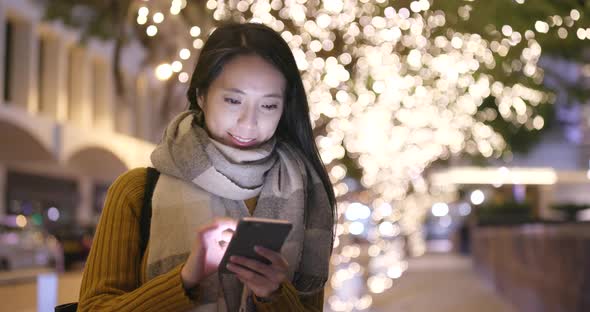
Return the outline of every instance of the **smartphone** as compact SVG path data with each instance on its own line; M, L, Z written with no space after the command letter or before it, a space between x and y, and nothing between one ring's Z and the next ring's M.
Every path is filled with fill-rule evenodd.
M271 264L268 260L255 252L254 247L258 245L279 253L292 227L291 223L285 220L250 217L246 217L239 220L236 230L220 263L219 270L222 273L234 274L226 268L231 256L240 256L256 260L267 264Z

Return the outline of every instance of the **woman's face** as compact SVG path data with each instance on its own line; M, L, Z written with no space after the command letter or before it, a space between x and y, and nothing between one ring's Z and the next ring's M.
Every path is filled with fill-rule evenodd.
M283 75L273 65L256 55L238 56L226 63L222 71L209 87L206 97L199 96L198 102L204 114L206 129L212 138L227 145L244 149L256 147L272 138L276 130L284 108L284 96L286 85L286 81Z

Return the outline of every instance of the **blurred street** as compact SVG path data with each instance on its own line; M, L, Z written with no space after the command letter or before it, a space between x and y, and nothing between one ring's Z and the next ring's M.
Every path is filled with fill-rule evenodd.
M11 311L30 312L37 311L38 295L36 278L31 274L32 270L20 271L0 274L0 299L3 311ZM57 303L63 303L77 301L80 284L82 276L81 272L69 272L59 275L59 287L57 291ZM21 281L8 285L4 283L5 279L10 277L13 281L17 278L17 274ZM46 271L42 271L37 273L46 273ZM45 311L54 311L52 309Z
M475 273L469 258L448 254L428 254L422 257L410 260L408 265L408 269L400 279L385 293L374 297L374 308L370 311L377 312L393 311L400 312L419 312L426 311L449 312L517 312L514 308L495 293L491 287L483 282Z

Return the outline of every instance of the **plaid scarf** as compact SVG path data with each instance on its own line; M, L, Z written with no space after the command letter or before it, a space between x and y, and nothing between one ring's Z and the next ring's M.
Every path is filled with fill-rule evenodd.
M332 232L333 222L328 197L319 177L305 157L295 148L285 142L272 140L255 149L243 150L227 146L210 139L206 131L195 122L195 113L190 111L182 113L173 120L167 128L162 141L151 155L153 165L162 173L154 192L146 279L148 280L168 271L186 260L195 238L195 229L216 217L223 216L238 219L250 215L243 200L258 196L257 206L253 216L288 220L294 225L281 251L289 263L289 277L301 296L312 295L322 290L328 277L329 261L332 245ZM238 311L241 307L248 311L256 311L250 295L245 303L241 301L243 285L233 274L213 274L199 284L198 306L194 311Z

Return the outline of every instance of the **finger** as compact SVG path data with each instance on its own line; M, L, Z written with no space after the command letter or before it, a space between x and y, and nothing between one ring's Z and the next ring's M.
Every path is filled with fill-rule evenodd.
M232 235L235 233L235 229L229 228L224 229L222 232L225 233Z
M247 281L243 279L240 275L236 273L236 275L235 273L237 279L243 284L248 286L251 289L252 288Z
M273 265L276 265L282 268L288 268L288 263L284 257L279 253L263 247L261 246L255 246L254 248L255 252L269 260Z
M224 231L231 232L235 231L236 224L237 224L235 220L228 218L215 218L212 222L205 225L201 227L197 230L201 237L206 238L215 237L218 241Z
M238 266L240 265L230 263L228 264L227 265L227 269L233 272L238 276L242 278L245 281L252 283L256 282L260 282L259 279L262 278L266 280L263 276L255 272L245 268Z
M227 229L231 229L234 232L237 226L237 221L234 219L229 218L225 217L218 217L220 218L215 218L213 221L214 224L217 224L218 227L223 229L223 230Z
M208 231L212 230L219 229L222 231L226 230L230 230L235 231L237 224L236 220L229 218L215 218L214 220L209 223L205 224L198 228L198 231L202 232L204 231Z
M265 264L255 260L243 257L237 256L233 256L229 258L231 262L242 266L261 275L265 276L268 278L272 277L276 273L272 266Z
M212 224L208 224L196 230L198 236L201 241L206 242L204 241L209 241L216 236L215 234L215 230L217 226L218 225Z
M260 283L256 283L250 280L248 280L242 276L236 273L237 279L251 290L256 296L261 297L269 297L280 287L280 283L273 284L273 283L264 282Z
M224 222L223 224L219 224L214 230L214 234L218 239L222 239L227 241L231 240L231 236L232 238L234 231L235 233L235 226L230 220L228 224Z
M234 233L233 231L228 229L229 230L222 231L220 235L220 239L224 240L228 242L232 239Z
M207 232L215 229L216 227L217 229L217 224L213 223L210 223L203 225L197 228L196 231L196 232L201 233Z
M215 238L221 248L225 250L232 238L233 238L234 230L230 228L226 228L220 227L215 231Z
M260 296L262 296L258 294L265 293L269 293L269 291L265 289L266 287L270 286L268 283L260 285L257 284L249 280L237 273L236 274L236 278L243 284L248 287L251 291Z
M261 275L267 279L276 283L281 283L287 279L287 268L283 268L273 265L268 265L259 261L252 259L245 258L245 257L234 256L229 259L233 263L238 264L252 271Z

